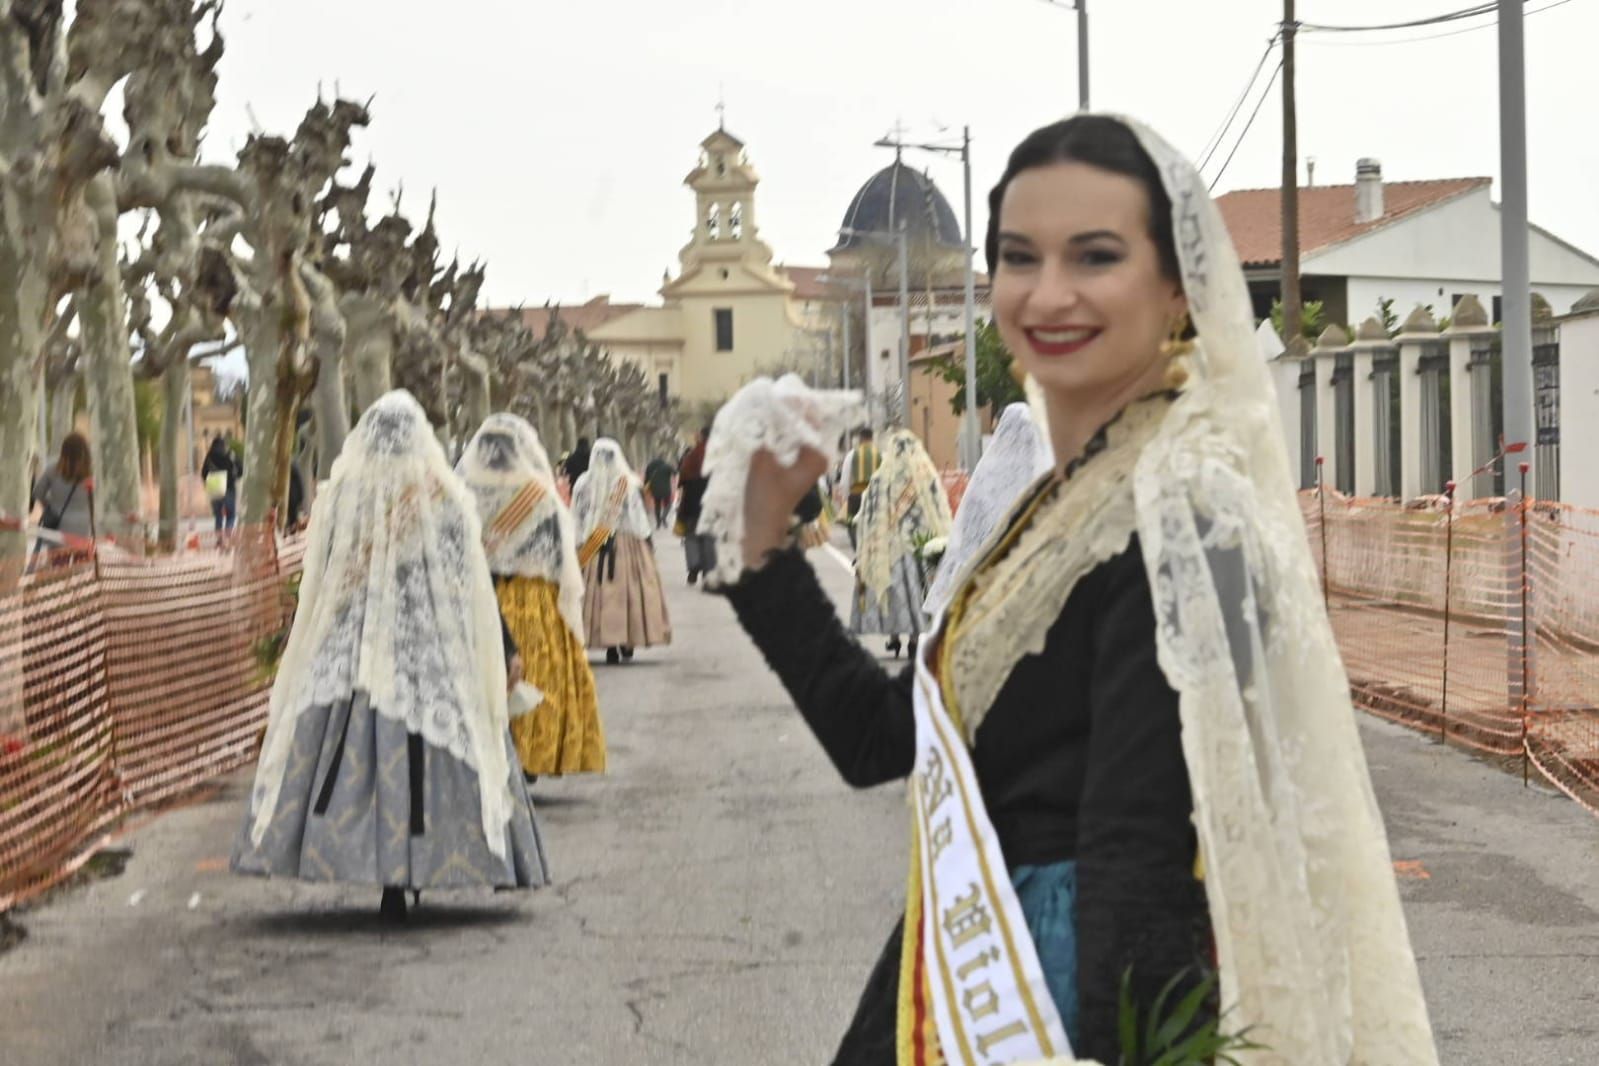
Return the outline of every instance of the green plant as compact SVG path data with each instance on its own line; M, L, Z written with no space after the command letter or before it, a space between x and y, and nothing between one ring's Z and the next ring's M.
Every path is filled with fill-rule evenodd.
M979 407L987 405L997 412L1012 403L1025 400L1025 393L1012 373L1013 354L1008 351L991 319L978 325L976 344L977 382L977 402ZM966 375L963 355L933 361L927 372L957 386L950 402L953 412L958 415L963 414L966 406Z
M297 605L302 574L296 573L286 580L284 586L284 604L283 623L279 628L256 640L250 648L256 665L256 679L260 684L269 685L274 681L288 639Z
M1236 1034L1223 1034L1221 1027L1225 1014L1196 1023L1202 1007L1216 995L1217 978L1210 974L1174 1005L1168 1006L1179 984L1188 974L1180 973L1172 978L1159 993L1140 1031L1138 1008L1132 997L1130 970L1123 974L1120 992L1118 1019L1121 1054L1118 1066L1208 1066L1220 1063L1240 1066L1235 1054L1266 1049L1249 1039L1248 1029Z
M1301 304L1301 336L1314 342L1326 328L1328 324L1324 301L1312 300ZM1273 302L1271 310L1271 321L1279 336L1284 333L1282 300L1278 299Z

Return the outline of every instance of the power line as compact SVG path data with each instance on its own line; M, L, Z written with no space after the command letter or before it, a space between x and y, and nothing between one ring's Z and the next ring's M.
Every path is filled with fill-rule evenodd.
M1267 60L1281 38L1280 31L1270 39L1246 85L1223 122L1206 142L1205 148L1201 150L1198 168L1203 170L1219 147L1247 101L1257 82Z
M1367 41L1357 40L1342 41L1336 40L1313 40L1313 44L1319 47L1379 47L1437 40L1497 27L1497 18L1493 21L1439 33L1384 40ZM1526 11L1528 17L1563 6L1573 0L1554 0L1544 6Z
M1271 94L1271 90L1283 68L1283 62L1279 61L1249 118L1220 170L1208 187L1208 191L1214 191L1240 147L1257 117L1265 101Z
M1335 25L1301 22L1298 27L1305 32L1367 32L1416 28L1476 17L1493 12L1497 9L1497 2L1488 2L1426 18L1395 23L1366 25Z

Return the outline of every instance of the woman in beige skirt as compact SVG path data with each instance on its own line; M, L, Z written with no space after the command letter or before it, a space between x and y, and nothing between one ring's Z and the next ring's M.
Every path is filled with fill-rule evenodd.
M650 536L654 530L642 498L640 480L627 463L616 441L605 437L595 442L587 472L579 478L573 489L572 508L580 546L579 557L584 569L583 620L588 647L605 649L608 664L631 659L637 647L670 644L670 625Z

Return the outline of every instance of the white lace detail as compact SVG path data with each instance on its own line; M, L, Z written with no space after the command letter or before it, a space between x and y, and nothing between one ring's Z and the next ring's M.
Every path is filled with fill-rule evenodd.
M717 413L707 447L704 470L710 478L703 501L699 532L715 537L715 568L705 579L711 588L735 582L743 568L744 500L750 461L756 450L768 450L783 464L793 464L803 449L814 449L826 456L830 467L836 461L838 439L867 418L860 393L811 389L792 373L776 381L758 377L739 390Z
M584 633L582 618L583 578L577 557L574 525L571 513L558 494L549 460L534 428L524 419L512 413L490 414L471 441L456 468L475 497L490 568L493 574L541 578L557 585L560 614L574 636ZM509 510L531 483L544 493L532 508Z
M1323 606L1290 477L1277 403L1258 345L1242 271L1221 217L1191 165L1148 129L1129 123L1157 165L1170 195L1184 286L1199 339L1194 382L1141 455L1133 480L1138 532L1156 607L1158 661L1179 696L1183 740L1221 969L1222 998L1231 1027L1255 1026L1255 1038L1270 1049L1248 1059L1262 1064L1433 1064L1438 1058L1341 661Z
M259 844L275 809L297 720L306 709L348 701L356 690L368 692L373 710L478 770L485 840L503 858L512 800L506 751L506 676L498 610L472 497L450 469L418 403L400 389L385 396L363 414L314 504L296 617L271 694L269 723L253 791L254 839Z
M894 429L885 436L882 447L882 461L867 486L856 521L857 541L857 573L861 586L884 607L887 603L897 564L908 555L914 557L919 538L947 537L952 521L948 500L937 469L917 436L905 429Z
M1007 679L1025 656L1043 652L1050 631L1080 578L1126 550L1136 525L1130 479L1143 447L1153 436L1170 406L1164 397L1135 403L1104 431L1105 448L1080 465L1069 482L1039 488L1053 497L1042 501L1005 556L984 564L1011 527L1011 515L1034 500L1036 493L1027 491L994 528L976 559L975 574L962 580L958 588L972 583L957 635L949 648L957 703L969 743L974 743L977 731Z
M991 440L971 476L956 513L949 541L923 606L928 617L941 616L957 588L964 582L994 530L1002 524L1023 492L1049 470L1052 464L1050 448L1026 403L1013 403L1004 410Z
M654 528L641 496L641 482L628 463L617 442L609 438L601 438L593 444L589 467L573 487L572 512L579 540L585 539L602 524L618 533L646 539L652 535ZM625 482L625 487L618 496L618 482Z

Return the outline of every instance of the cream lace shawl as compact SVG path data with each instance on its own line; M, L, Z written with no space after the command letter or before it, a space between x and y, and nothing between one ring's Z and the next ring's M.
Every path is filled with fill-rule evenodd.
M468 446L455 470L473 494L485 535L485 547L492 573L540 578L557 585L559 612L574 636L584 633L582 618L583 576L577 557L573 518L557 492L550 462L534 428L524 419L508 412L489 415ZM510 510L510 506L531 483L544 492L534 507Z
M269 722L252 794L252 839L259 845L275 811L299 716L310 708L348 701L357 689L369 693L372 709L477 770L483 831L493 854L504 859L513 800L509 776L506 671L497 602L481 540L475 502L451 469L416 400L407 392L396 389L364 412L314 503L296 616L271 693Z

